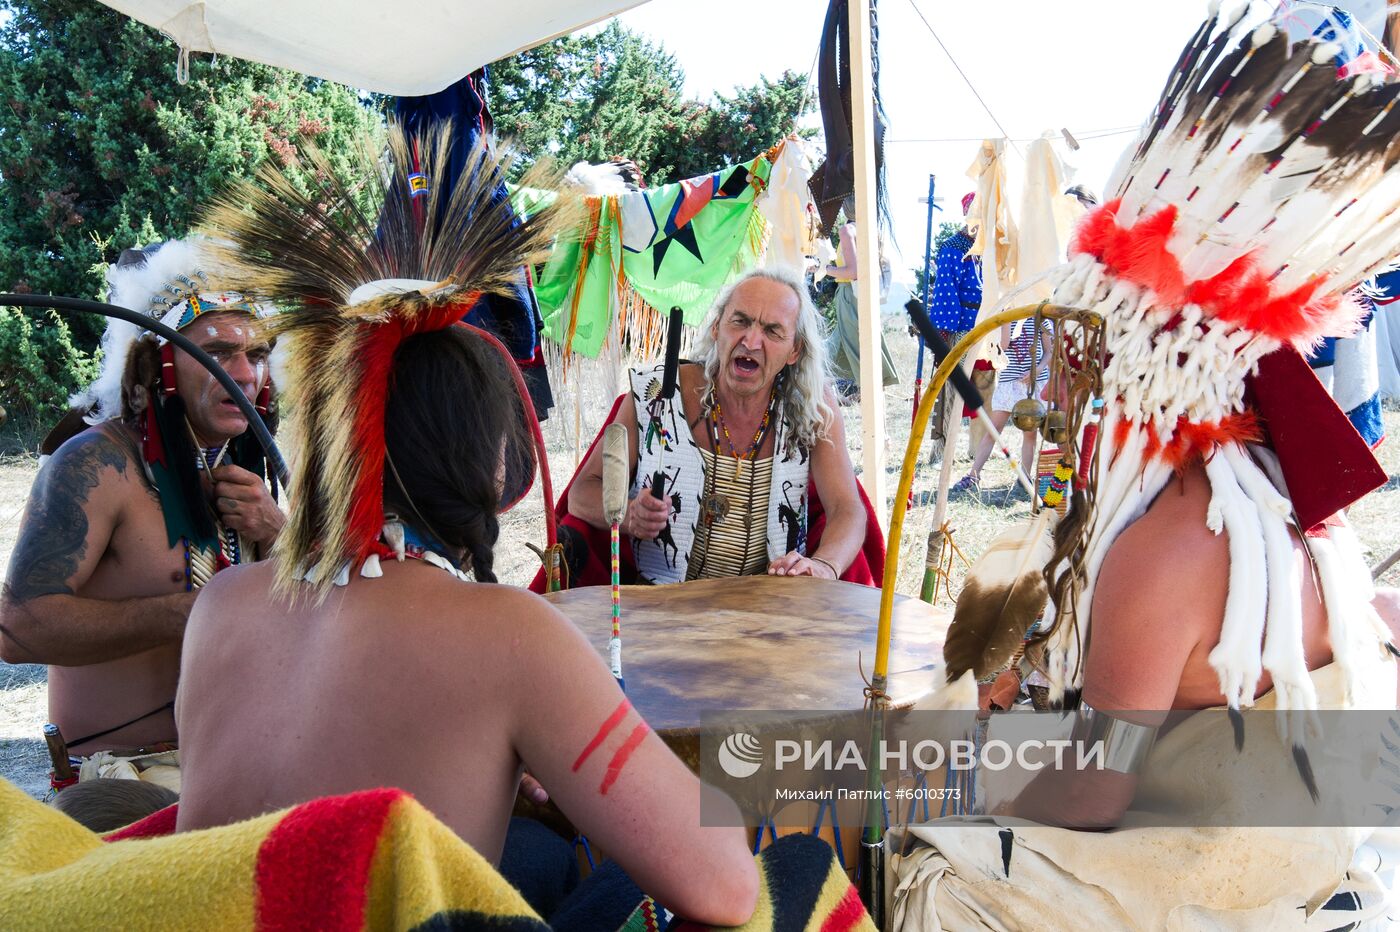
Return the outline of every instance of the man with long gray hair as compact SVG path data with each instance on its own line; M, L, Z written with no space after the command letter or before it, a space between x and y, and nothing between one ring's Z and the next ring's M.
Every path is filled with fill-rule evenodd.
M762 573L873 582L883 564L883 546L867 532L869 506L855 480L829 376L820 319L801 280L783 271L756 268L727 287L701 325L695 351L700 360L680 365L676 398L661 399L662 365L629 372L630 393L618 401L610 420L627 426L633 491L620 529L631 542L637 581L655 583ZM578 554L582 540L607 527L602 508L602 453L596 442L566 495L568 514L560 524L576 585L589 582L588 566L606 566L606 551ZM664 476L663 497L652 494L653 475Z

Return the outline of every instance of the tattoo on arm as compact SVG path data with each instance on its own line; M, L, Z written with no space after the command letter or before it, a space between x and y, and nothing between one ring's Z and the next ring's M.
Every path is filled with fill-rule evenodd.
M100 483L103 470L109 468L124 476L130 456L104 433L94 432L72 439L47 465L36 479L27 516L12 554L8 575L7 595L18 603L49 594L73 594L69 582L86 556L89 525L87 506L92 492Z

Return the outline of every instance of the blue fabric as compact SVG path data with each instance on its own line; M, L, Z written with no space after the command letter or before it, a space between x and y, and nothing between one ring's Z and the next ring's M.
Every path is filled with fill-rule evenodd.
M487 103L489 78L485 68L480 68L436 94L419 97L400 97L395 100L394 115L408 132L422 131L450 120L454 131L447 184L451 185L462 172L473 149L492 136L493 128ZM541 321L535 297L526 270L521 268L508 295L484 295L463 319L497 337L521 365L538 417L543 421L553 404L552 394L543 367L526 365L539 359ZM496 202L507 199L506 186L502 184L496 194ZM440 201L440 211L446 211L448 200Z
M1381 405L1379 393L1346 413L1348 418L1366 443L1374 449L1385 437L1385 429L1381 414Z
M1337 337L1325 337L1321 345L1308 354L1308 362L1313 369L1325 368L1334 365Z
M962 230L947 240L938 250L935 257L935 277L928 310L930 319L936 328L957 332L970 330L975 323L982 296L982 275L980 257L966 258L967 251L972 247L972 239Z
M1341 50L1333 60L1338 68L1367 51L1366 46L1360 37L1352 15L1339 7L1333 6L1330 15L1325 16L1312 34L1323 41L1339 43Z
M1400 270L1396 270L1377 275L1374 280L1375 287L1378 295L1375 299L1375 303L1381 305L1389 305L1400 300Z

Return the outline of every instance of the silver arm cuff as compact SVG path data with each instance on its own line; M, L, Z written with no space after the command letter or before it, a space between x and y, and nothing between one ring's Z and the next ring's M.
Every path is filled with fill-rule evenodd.
M1072 740L1086 746L1102 744L1105 769L1131 775L1139 771L1149 755L1158 731L1156 726L1143 725L1116 718L1104 712L1082 707L1072 733Z

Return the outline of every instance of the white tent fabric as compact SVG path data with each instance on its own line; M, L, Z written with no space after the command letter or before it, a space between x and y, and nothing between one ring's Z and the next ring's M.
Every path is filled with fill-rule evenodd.
M638 5L642 0L519 0L498 4L437 0L400 0L394 3L336 2L332 0L203 0L105 0L107 5L165 33L180 47L181 66L190 52L207 52L244 58L373 91L398 96L420 96L435 93L479 67Z

